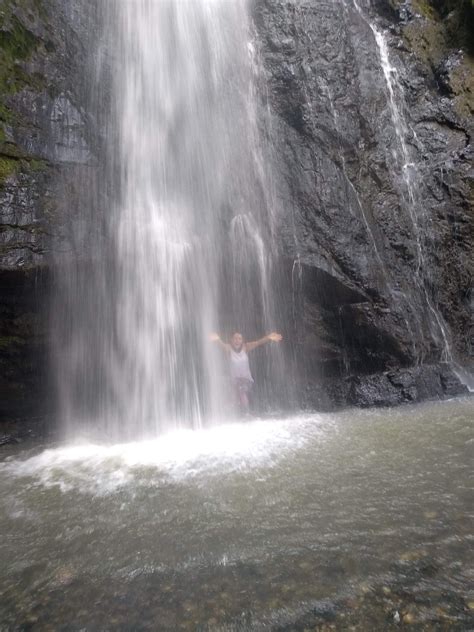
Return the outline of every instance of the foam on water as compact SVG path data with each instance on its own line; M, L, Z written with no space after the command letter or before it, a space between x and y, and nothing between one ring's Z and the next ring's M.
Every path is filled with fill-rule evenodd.
M33 479L32 485L57 486L64 492L77 488L82 492L97 494L109 493L129 484L140 484L140 480L153 485L150 476L162 481L163 477L176 481L199 475L220 475L224 473L262 467L270 467L309 442L321 438L333 426L331 416L314 414L282 419L257 419L247 422L225 424L195 431L186 429L174 431L151 440L109 445L83 442L79 440L75 443L47 449L40 453L25 459L10 458L0 464L0 475Z

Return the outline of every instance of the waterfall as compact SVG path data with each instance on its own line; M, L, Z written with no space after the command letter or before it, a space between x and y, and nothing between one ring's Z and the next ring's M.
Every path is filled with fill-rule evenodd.
M418 141L415 130L411 127L405 115L406 105L403 87L400 81L397 69L391 63L385 34L378 27L373 21L368 18L357 1L353 0L354 7L373 33L386 86L387 102L391 120L395 134L396 146L391 149L391 157L396 167L394 173L397 180L396 185L401 197L404 210L406 210L411 221L415 244L415 260L414 283L424 300L430 335L440 350L440 361L453 362L449 329L436 303L431 287L432 283L429 277L429 265L426 259L426 235L429 229L424 214L422 201L423 179L418 167L417 157L409 145L417 147ZM418 316L417 330L423 335L424 321ZM422 356L419 361L423 361Z
M225 359L209 343L209 333L217 329L228 335L238 329L248 336L259 336L273 324L274 304L271 291L272 257L268 235L272 234L271 188L265 169L264 148L258 128L258 62L246 0L127 0L99 5L103 30L99 38L102 52L97 87L98 118L104 119L103 168L90 186L96 190L96 210L91 215L98 233L96 263L79 284L77 268L68 273L66 299L69 314L58 354L59 386L63 414L72 426L85 422L114 437L155 434L174 427L200 427L206 420L223 418L225 408Z

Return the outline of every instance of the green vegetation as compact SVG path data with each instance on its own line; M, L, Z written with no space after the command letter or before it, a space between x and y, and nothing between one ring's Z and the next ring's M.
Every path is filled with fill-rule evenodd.
M27 167L30 171L37 172L45 171L47 169L47 165L46 161L38 159L32 159L27 161Z
M413 11L431 23L431 30L436 30L443 33L445 47L464 48L470 55L474 55L474 0L410 0L410 5ZM435 49L432 57L436 58L440 42L434 42L432 38L439 39L432 33L427 35L425 48L429 48L434 44ZM391 7L397 10L403 4L405 0L388 0ZM416 25L421 32L419 37L424 38L426 26ZM411 39L416 39L413 35Z
M32 33L13 10L25 4L22 0L4 0L0 12L0 123L16 124L20 116L11 109L8 101L9 97L25 87L31 87L35 89L43 89L45 81L43 77L37 73L28 73L24 64L29 60L42 41ZM5 141L5 136L3 126L0 125L0 141ZM36 6L30 0L27 4L28 8Z
M39 39L21 23L17 16L12 13L12 6L10 3L0 14L0 88L3 95L14 93L25 85L29 85L31 82L36 83L39 79L26 73L21 63L28 60L39 45Z
M39 173L45 171L48 167L47 161L37 159L33 159L20 152L15 145L8 143L4 144L0 143L0 189L4 187L6 180L11 176L20 172L25 173Z
M428 0L413 0L412 5L414 10L424 17L430 18L432 19L436 19L437 13L432 3Z
M41 0L0 0L0 189L4 187L8 178L16 173L41 172L47 168L47 163L42 160L37 160L22 150L8 137L7 128L28 127L32 125L15 106L13 95L26 88L38 92L49 90L44 76L34 70L35 64L29 63L37 52L42 56L50 54L55 48L54 43L49 40L45 43L30 30L30 24L40 19L47 27L47 17Z
M454 106L459 115L463 118L470 118L474 113L474 0L411 0L411 6L414 12L421 17L410 20L403 27L403 34L408 46L432 71L435 76L442 62L455 51L462 49L465 53L458 57L455 65L450 68L449 75L444 80L444 88L454 99ZM395 9L400 6L402 0L388 0Z
M13 63L19 60L25 60L29 58L37 46L38 40L19 20L15 15L10 15L8 27L4 18L2 21L0 35L0 47L3 58L8 60Z
M17 172L20 166L20 162L16 159L11 158L0 154L0 187L4 185L6 179Z
M7 349L14 350L11 348L17 347L20 345L24 345L26 341L20 337L14 336L0 336L0 351L6 351Z

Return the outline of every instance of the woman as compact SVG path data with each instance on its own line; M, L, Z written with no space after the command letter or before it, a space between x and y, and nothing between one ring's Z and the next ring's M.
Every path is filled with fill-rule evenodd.
M279 342L283 339L280 333L273 332L256 341L246 343L241 333L235 332L231 338L230 344L223 342L217 333L211 334L211 341L216 342L228 353L230 364L230 375L240 409L246 414L249 410L249 401L248 396L254 381L250 369L248 356L248 352L268 342Z

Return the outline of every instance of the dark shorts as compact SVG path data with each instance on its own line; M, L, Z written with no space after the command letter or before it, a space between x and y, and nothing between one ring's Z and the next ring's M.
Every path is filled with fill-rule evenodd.
M248 394L252 389L253 384L250 380L243 378L238 378L233 380L233 384L236 389L239 393L243 393Z

